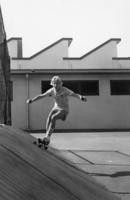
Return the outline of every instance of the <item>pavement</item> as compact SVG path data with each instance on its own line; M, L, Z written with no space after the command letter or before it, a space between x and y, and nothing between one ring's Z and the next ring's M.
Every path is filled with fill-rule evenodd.
M94 178L98 182L105 186L110 192L121 198L121 200L130 200L130 132L87 132L85 133L54 133L52 136L50 147L52 147L47 150L54 152L64 160L64 161L69 163L79 169L83 172L88 174ZM36 138L43 138L45 134L37 133L33 133L32 136Z

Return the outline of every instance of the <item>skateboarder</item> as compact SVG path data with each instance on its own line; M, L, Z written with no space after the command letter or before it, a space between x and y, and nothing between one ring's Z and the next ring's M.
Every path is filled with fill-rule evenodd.
M47 119L46 126L46 134L44 140L43 138L43 143L46 141L49 145L50 139L50 138L55 128L56 122L57 120L61 120L65 121L69 112L69 106L68 97L70 96L75 97L83 101L87 101L87 99L86 97L79 94L77 94L69 89L65 87L63 87L63 83L60 77L59 76L55 76L51 79L51 83L50 84L52 87L44 93L37 96L31 99L29 99L28 98L27 103L31 103L38 100L48 96L51 97L53 97L55 101L54 106L50 112Z

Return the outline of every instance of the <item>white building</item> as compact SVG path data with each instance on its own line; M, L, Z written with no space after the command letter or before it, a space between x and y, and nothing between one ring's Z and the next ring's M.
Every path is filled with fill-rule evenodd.
M115 38L110 39L86 54L77 58L72 57L70 58L68 54L68 49L72 42L72 38L62 38L44 49L28 58L22 57L22 38L11 38L8 42L9 53L11 57L11 77L13 85L12 106L12 125L22 129L40 130L45 128L46 118L53 104L53 100L50 98L46 98L29 105L26 104L26 100L33 97L46 90L50 87L49 82L54 75L60 75L64 82L63 84L76 92L87 96L88 102L84 103L74 98L70 98L70 114L65 122L58 121L56 129L69 130L122 130L130 129L130 58L119 58L117 54L117 46L121 39Z

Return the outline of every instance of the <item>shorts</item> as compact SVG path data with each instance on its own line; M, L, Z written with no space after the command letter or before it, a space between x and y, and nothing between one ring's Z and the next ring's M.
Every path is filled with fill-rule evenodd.
M62 110L54 108L54 110L53 108L49 115L54 116L55 116L55 118L56 120L61 119L63 121L65 121L67 117L68 113L66 110Z

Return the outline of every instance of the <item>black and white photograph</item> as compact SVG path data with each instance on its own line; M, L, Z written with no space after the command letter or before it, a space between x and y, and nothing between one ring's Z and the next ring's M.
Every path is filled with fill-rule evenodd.
M124 0L9 0L0 0L0 200L119 200L130 200L130 21L130 0Z

